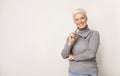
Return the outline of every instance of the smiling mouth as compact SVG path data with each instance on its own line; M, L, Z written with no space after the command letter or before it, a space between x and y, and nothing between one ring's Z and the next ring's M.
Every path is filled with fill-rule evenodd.
M83 23L78 23L78 25L83 25Z

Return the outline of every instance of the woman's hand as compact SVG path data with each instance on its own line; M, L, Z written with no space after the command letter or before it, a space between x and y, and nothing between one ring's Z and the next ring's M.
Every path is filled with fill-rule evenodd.
M75 59L75 58L73 54L70 54L68 58L69 61L74 61Z
M69 37L68 44L70 47L74 42L76 34L75 32L72 32Z

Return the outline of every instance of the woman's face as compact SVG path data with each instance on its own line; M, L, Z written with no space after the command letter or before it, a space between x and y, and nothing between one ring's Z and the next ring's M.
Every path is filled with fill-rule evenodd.
M74 16L74 21L77 27L82 28L84 28L87 24L87 18L83 15L85 14L79 13Z

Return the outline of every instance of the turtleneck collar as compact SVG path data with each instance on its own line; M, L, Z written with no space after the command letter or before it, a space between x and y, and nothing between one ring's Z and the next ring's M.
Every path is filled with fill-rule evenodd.
M79 27L78 35L82 37L87 37L90 33L91 32L88 26L89 25L85 25L87 26L81 29Z

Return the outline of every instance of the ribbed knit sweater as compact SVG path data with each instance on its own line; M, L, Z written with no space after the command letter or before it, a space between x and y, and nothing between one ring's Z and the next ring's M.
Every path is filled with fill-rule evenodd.
M89 29L87 25L85 28L81 29L80 28L76 35L74 43L71 47L68 44L68 39L67 37L66 43L61 53L62 57L65 59L67 59L68 58L70 53L72 52L75 58L75 60L73 61L69 61L69 72L73 73L88 74L94 74L98 73L98 69L96 59L96 55L100 42L99 32L94 30Z

